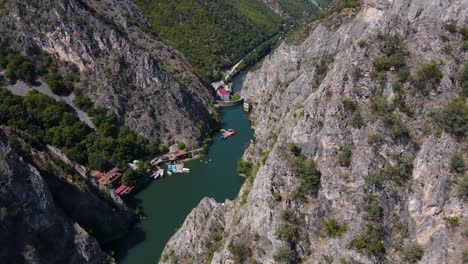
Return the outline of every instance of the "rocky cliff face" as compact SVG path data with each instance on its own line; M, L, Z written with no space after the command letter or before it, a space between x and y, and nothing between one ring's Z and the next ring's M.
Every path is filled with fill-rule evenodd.
M82 176L68 164L62 161L60 157L46 150L39 150L32 147L24 141L19 133L6 127L2 127L0 131L0 215L1 223L0 242L1 246L0 255L3 263L99 263L107 258L106 253L101 250L99 242L104 243L125 233L134 219L133 215L119 200L115 200L105 194L98 191Z
M467 27L468 2L461 0L448 1L406 0L366 0L361 8L343 9L309 25L304 40L284 43L272 54L266 58L261 69L247 76L242 95L255 106L251 115L257 141L247 149L244 159L254 164L252 176L246 181L237 200L219 204L206 198L191 213L181 228L168 243L163 254L163 263L204 263L252 263L297 262L314 263L462 263L466 260L467 200L457 191L455 181L460 177L450 169L454 154L467 152L466 140L439 129L432 112L440 110L463 89L457 76L468 58L462 35L452 29ZM294 154L314 161L317 168L305 176ZM319 186L304 180L315 174L317 169L321 176ZM418 81L428 84L436 76L441 76L429 90ZM318 186L317 195L312 192L303 186ZM424 67L438 69L424 76ZM466 112L463 123L466 132Z
M192 71L190 66L181 54L147 35L141 28L145 28L146 22L139 10L131 1L100 1L88 0L84 1L42 0L40 1L11 1L3 6L3 14L0 20L0 34L13 39L14 46L26 52L32 47L37 47L60 60L70 62L79 67L81 80L77 87L79 91L90 97L96 106L108 109L117 113L127 126L150 139L160 139L169 146L182 140L190 147L198 146L211 124L210 105L213 97L210 91Z

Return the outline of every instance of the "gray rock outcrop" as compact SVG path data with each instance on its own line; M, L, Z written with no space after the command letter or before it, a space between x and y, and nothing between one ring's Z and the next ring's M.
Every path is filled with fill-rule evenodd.
M132 212L126 208L120 200L116 200L96 188L70 164L55 152L33 148L23 140L20 133L8 127L0 127L0 134L0 243L1 247L0 254L3 263L102 263L103 259L112 260L101 248L100 244L108 242L125 234L136 219Z
M200 145L204 136L212 124L210 113L214 97L198 76L193 73L189 64L180 53L156 40L144 32L148 28L142 14L131 1L60 0L14 1L7 5L6 15L2 15L0 22L0 32L3 36L11 38L15 47L27 53L29 47L36 47L62 61L70 62L79 68L81 79L77 89L91 99L97 107L108 109L116 113L127 126L151 140L159 139L168 146L183 141L190 149Z
M446 24L453 23L460 28L468 25L468 2L461 0L447 1L425 0L367 0L359 10L344 9L306 27L304 40L284 43L265 59L260 69L247 75L241 95L255 106L251 116L257 141L247 149L244 159L258 166L258 172L242 186L238 200L225 202L221 216L225 224L222 230L226 235L212 257L208 255L209 248L200 251L200 247L211 243L190 245L181 238L197 234L205 236L211 221L205 221L201 228L194 225L190 216L165 247L163 263L187 263L187 259L200 259L201 251L206 258L196 263L235 263L240 259L232 245L244 245L248 263L274 263L278 250L289 245L278 238L277 228L284 222L282 214L286 209L295 211L302 219L299 242L291 244L297 258L291 262L314 263L407 263L418 259L408 257L407 248L417 243L424 252L419 263L462 263L463 254L466 250L466 228L468 213L465 199L456 193L454 181L458 176L450 171L450 159L454 154L466 152L466 142L439 130L431 113L442 108L462 90L455 77L468 58L467 52L462 49L463 39L460 34L447 32ZM398 35L404 45L406 65L413 76L422 64L435 59L439 64L443 75L439 85L427 95L421 95L410 81L403 82L403 87L397 87L397 73L391 68L379 77L372 59L382 56L383 37ZM364 233L369 224L366 212L366 201L371 194L378 198L382 212L382 240L386 253L378 257L358 251L350 245L351 240ZM298 200L294 195L301 180L296 175L288 146L292 143L298 146L306 158L314 160L322 176L317 197L309 196ZM398 107L393 113L408 130L409 138L401 141L390 135L395 131L386 124L385 113L375 113L375 101L377 96L390 105L402 92L409 111ZM370 177L389 168L399 166L404 158L410 158L408 178L400 181L385 179L371 183ZM347 226L346 232L335 238L323 234L322 220L334 219ZM364 123L352 126L350 120L353 113L347 107L345 101L353 101ZM352 150L349 166L343 166L338 162L342 146L349 146ZM191 215L208 215L212 210L202 205L194 209ZM458 225L450 226L446 219L457 219Z
M0 141L0 173L1 187L0 191L1 207L1 227L2 231L0 237L1 251L0 255L3 263L99 263L103 254L96 239L90 236L80 225L66 217L62 211L56 206L48 187L40 173L7 145Z

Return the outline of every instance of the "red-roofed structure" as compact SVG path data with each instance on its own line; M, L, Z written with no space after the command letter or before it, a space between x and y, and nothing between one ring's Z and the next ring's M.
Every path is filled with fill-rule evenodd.
M223 88L217 90L217 95L221 100L225 101L229 101L230 97L230 92Z
M123 185L121 185L121 186L117 188L114 192L115 194L119 194L127 188L129 186Z
M113 168L113 169L105 173L102 173L102 176L100 176L98 181L101 186L106 185L110 185L110 187L114 187L119 183L122 176L118 168Z
M188 155L188 152L184 150L179 150L175 155L176 158L180 158L185 156Z
M92 176L98 179L102 177L104 174L104 173L97 171L93 171L92 173L91 171L91 176Z
M222 88L218 90L218 93L224 95L228 95L231 93L223 88Z
M128 187L121 192L120 195L127 195L135 188L134 186L130 186Z

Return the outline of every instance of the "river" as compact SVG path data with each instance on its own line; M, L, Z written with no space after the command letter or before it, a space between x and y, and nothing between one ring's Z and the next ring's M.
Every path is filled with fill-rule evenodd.
M223 128L232 128L236 130L236 135L224 141L220 141L220 133L216 134L207 154L203 159L187 162L185 167L190 168L191 172L187 174L178 174L171 176L166 176L162 179L154 181L145 189L134 196L130 202L134 205L142 208L146 218L136 225L127 236L115 242L111 247L115 253L115 257L118 263L127 264L154 263L158 260L167 242L182 224L186 217L191 211L200 202L203 197L213 197L219 202L235 198L239 191L243 180L237 173L237 162L242 156L246 146L253 138L253 134L247 114L243 112L242 106L221 109L222 123ZM233 78L233 92L241 90L247 70L244 70Z

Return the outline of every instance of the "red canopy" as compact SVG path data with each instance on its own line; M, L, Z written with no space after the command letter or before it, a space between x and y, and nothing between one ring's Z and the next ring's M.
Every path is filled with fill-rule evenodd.
M228 95L231 93L229 92L223 88L222 88L218 90L218 93L222 95Z

